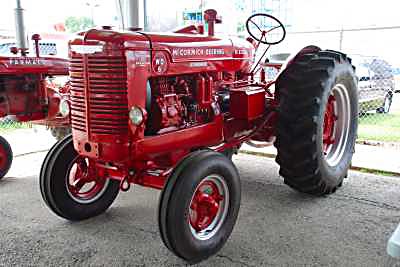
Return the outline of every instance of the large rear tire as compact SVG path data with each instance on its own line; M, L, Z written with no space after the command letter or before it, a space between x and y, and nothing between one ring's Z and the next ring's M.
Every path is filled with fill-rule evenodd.
M74 221L87 219L98 215L106 211L113 202L117 196L119 191L119 182L111 179L101 179L97 177L93 177L89 171L91 161L78 155L73 146L72 137L66 137L53 146L47 155L42 166L40 174L40 187L43 200L52 211L63 218Z
M351 62L343 53L327 50L325 51L315 51L301 56L284 70L277 80L276 87L280 106L277 129L277 138L275 143L278 153L276 160L280 167L280 174L284 179L285 183L296 190L306 193L317 195L322 195L332 193L340 186L348 171L354 151L357 130L358 104L357 82Z

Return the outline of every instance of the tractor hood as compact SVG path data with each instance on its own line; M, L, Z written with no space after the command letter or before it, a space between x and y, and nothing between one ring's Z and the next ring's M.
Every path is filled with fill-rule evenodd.
M93 29L80 34L80 36L70 42L71 48L76 52L89 53L96 52L95 50L121 49L132 50L142 50L164 51L169 53L172 62L209 60L238 59L252 60L253 46L247 41L237 38L229 38L223 39L212 36L208 36L197 34L163 33L155 33L132 31L127 31L119 32L104 28L102 29ZM92 48L86 48L82 46L88 46ZM107 48L101 47L106 46Z

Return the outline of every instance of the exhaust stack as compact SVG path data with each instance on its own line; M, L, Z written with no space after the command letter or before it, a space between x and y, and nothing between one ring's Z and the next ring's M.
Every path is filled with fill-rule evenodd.
M24 56L29 48L27 37L25 30L24 17L23 12L24 14L24 10L21 5L21 0L16 0L15 16L15 20L16 34L17 47L21 52Z
M121 25L123 29L128 30L135 30L142 29L144 25L144 19L145 13L144 15L145 0L116 0L117 6L119 10L118 12L121 20Z

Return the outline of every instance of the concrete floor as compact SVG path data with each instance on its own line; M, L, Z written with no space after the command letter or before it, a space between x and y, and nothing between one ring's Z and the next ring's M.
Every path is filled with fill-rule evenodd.
M235 161L242 177L242 204L238 220L233 233L223 249L215 256L200 264L200 266L330 265L339 266L383 266L388 260L385 250L387 240L400 220L400 179L351 172L342 189L333 195L321 198L315 198L295 192L283 184L277 173L277 166L272 159L247 155L237 155ZM159 192L137 186L127 193L121 193L115 203L104 215L78 223L72 223L55 216L45 205L41 198L38 183L38 173L45 152L17 157L8 176L0 181L0 265L27 266L37 265L44 266L122 266L126 265L155 266L178 266L186 264L177 258L164 247L158 233L156 214Z

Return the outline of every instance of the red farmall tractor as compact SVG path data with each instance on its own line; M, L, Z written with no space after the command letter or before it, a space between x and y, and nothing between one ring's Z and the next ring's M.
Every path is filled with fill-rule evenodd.
M61 87L55 85L50 79L57 76L67 76L69 63L67 59L51 57L41 57L39 54L39 45L40 36L35 33L32 38L35 42L36 56L28 56L25 49L10 48L15 56L0 56L0 117L12 116L16 122L31 122L48 126L52 130L52 134L59 138L64 137L70 128L69 123L69 118L61 116L59 111L59 107L63 99L67 98L69 87L68 83ZM13 155L11 147L5 138L0 136L0 179L4 177L11 166Z
M264 14L252 15L247 21L247 29L251 37L246 40L231 38L224 39L214 36L214 24L218 21L215 10L207 10L204 15L208 25L208 34L204 34L204 26L189 26L174 33L158 34L136 30L119 32L107 27L89 30L70 42L71 115L72 135L57 143L46 156L40 175L41 193L46 203L57 215L73 221L86 219L103 213L112 203L120 190L127 191L132 183L161 190L158 213L158 223L163 242L176 255L192 263L200 261L214 254L224 245L234 226L239 210L241 195L240 175L229 157L245 142L270 144L273 139L278 151L277 161L286 184L299 191L316 195L331 194L340 186L348 171L354 149L357 126L357 88L354 70L349 59L342 53L309 46L298 53L281 71L276 81L265 81L265 72L253 58L260 44L275 45L285 38L284 25L272 16ZM275 90L270 89L275 82Z

